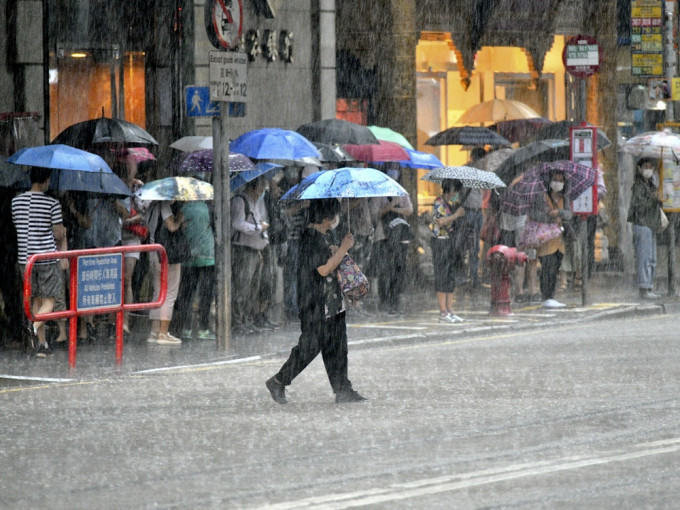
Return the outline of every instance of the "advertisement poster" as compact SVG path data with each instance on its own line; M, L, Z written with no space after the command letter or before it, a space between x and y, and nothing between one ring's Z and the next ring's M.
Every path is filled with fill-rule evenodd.
M663 208L665 212L676 212L680 211L680 164L673 160L664 159L662 163L663 165L663 179L661 185Z

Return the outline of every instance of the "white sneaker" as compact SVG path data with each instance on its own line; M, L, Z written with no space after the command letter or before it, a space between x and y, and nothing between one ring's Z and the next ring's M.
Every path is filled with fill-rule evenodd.
M561 308L566 307L566 305L557 301L554 299L547 299L542 303L543 308L550 308L548 309L557 308Z
M158 337L160 335L156 332L151 332L148 337L147 339L147 343L157 343Z
M166 345L182 345L182 340L169 333L165 334L159 334L156 341L157 344Z
M452 323L459 323L464 322L464 319L454 314L449 314L449 317Z
M453 314L448 314L446 315L440 315L439 318L439 322L454 323L458 323L463 322L463 319Z

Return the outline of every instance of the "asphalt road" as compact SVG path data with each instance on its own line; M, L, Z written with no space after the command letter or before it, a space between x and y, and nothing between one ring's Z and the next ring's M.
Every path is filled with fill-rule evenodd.
M355 350L350 351L350 376L357 390L371 399L368 403L336 405L319 358L290 386L288 406L272 402L263 381L277 370L283 359L258 360L87 380L1 388L0 508L387 508L601 508L605 509L676 508L680 499L680 391L680 348L675 314L610 321L578 323L529 330Z

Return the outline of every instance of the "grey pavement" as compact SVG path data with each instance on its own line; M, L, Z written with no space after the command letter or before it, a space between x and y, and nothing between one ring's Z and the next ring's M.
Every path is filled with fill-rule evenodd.
M544 310L539 303L512 303L512 316L490 316L490 289L486 285L474 292L458 288L454 312L466 320L459 324L442 324L437 321L438 313L434 293L423 289L410 291L403 298L405 314L393 318L377 312L374 294L362 304L369 313L358 315L350 311L347 322L350 350L391 344L461 338L503 331L518 331L547 325L599 320L619 316L676 313L680 308L679 298L665 296L654 302L640 299L631 278L619 273L595 273L588 286L588 304L583 306L581 291L563 291L555 297L568 305L564 309ZM115 340L103 339L78 345L76 369L69 370L66 343L62 344L46 359L38 359L19 350L0 349L0 387L53 380L98 378L126 374L158 372L180 366L231 364L259 358L284 357L297 342L300 324L283 322L279 329L232 337L226 350L218 349L215 341L193 339L184 341L181 346L166 346L147 344L148 320L142 316L131 319L133 334L125 338L122 364L115 364Z

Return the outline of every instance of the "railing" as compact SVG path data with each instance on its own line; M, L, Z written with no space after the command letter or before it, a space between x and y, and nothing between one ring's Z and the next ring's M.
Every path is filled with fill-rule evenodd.
M78 317L89 315L116 313L116 364L122 363L123 343L123 320L125 312L157 308L164 304L167 293L167 284L168 262L166 252L162 245L155 244L124 246L53 252L32 255L27 261L23 285L23 299L26 316L32 321L46 321L64 319L69 319L69 331L68 360L70 368L76 368L77 324ZM45 313L34 315L31 306L32 293L31 278L34 264L39 261L64 259L69 258L70 277L69 292L70 301L68 310ZM125 259L124 254L131 252L150 252L155 250L159 255L161 268L160 281L160 292L157 301L141 303L125 303Z

